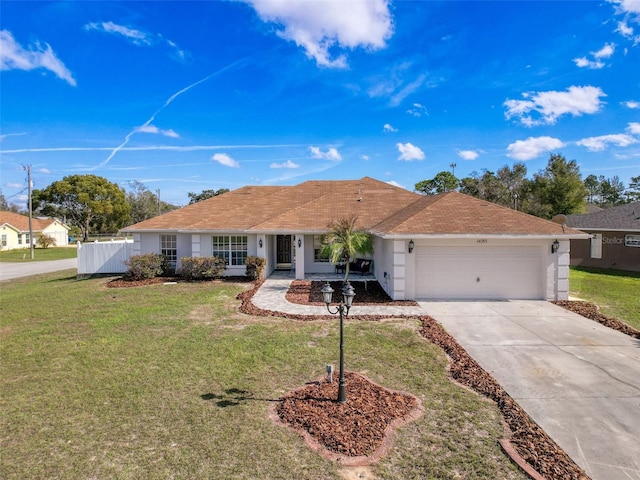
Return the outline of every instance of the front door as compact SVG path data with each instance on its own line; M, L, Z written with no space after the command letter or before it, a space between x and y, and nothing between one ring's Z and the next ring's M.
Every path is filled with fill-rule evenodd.
M291 235L277 235L276 246L277 250L276 254L277 262L276 268L283 269L291 269L291 246L292 248L291 239Z

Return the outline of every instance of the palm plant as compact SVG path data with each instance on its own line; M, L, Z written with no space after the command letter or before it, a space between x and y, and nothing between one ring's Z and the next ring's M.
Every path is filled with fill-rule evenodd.
M328 231L323 236L320 254L325 257L328 257L332 263L345 263L345 275L344 282L348 281L350 259L358 254L369 254L373 253L373 244L371 234L361 228L357 228L357 216L337 219L332 220L327 227Z

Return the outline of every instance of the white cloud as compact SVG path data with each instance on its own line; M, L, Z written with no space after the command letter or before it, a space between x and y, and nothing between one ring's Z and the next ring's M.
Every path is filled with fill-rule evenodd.
M11 33L7 29L0 31L0 70L23 70L27 71L36 69L43 68L52 72L59 78L74 86L77 84L72 74L63 63L56 55L49 44L45 43L44 47L38 43L29 47L25 48L15 41Z
M638 122L630 122L626 130L630 133L634 135L640 135L640 123Z
M577 66L582 68L599 69L603 68L606 64L600 60L602 59L606 59L611 57L615 51L615 44L611 43L607 43L599 50L594 52L590 52L594 59L595 60L590 60L585 57L580 57L573 60Z
M397 132L398 130L398 129L387 123L388 124L384 124L383 129L384 132L390 133Z
M270 168L275 169L281 169L283 168L288 169L296 169L300 167L300 165L295 163L290 160L285 161L287 162L279 163L272 163L270 164Z
M420 117L424 115L428 115L428 111L426 107L419 103L413 103L411 107L405 112L415 117Z
M236 168L239 168L239 163L233 159L228 155L224 153L217 153L213 155L211 159L225 166Z
M130 27L116 24L110 21L108 22L96 22L85 24L84 29L88 31L93 30L99 31L110 34L121 36L135 45L142 46L153 46L159 44L165 44L169 46L174 57L180 60L184 60L188 54L184 50L180 49L176 43L170 40L165 38L160 34L154 34Z
M507 146L507 156L514 159L524 161L533 159L546 152L561 148L565 145L563 142L556 138L545 136L540 137L530 137L525 140L519 140Z
M630 109L640 109L640 102L638 101L631 101L633 100L630 101L622 102L624 106L625 106Z
M8 182L4 185L8 188L23 188L25 185L21 183Z
M565 92L553 91L523 93L524 100L515 100L509 99L504 102L504 106L508 108L505 113L505 119L518 118L524 126L529 126L548 124L554 124L561 115L568 114L578 116L595 113L603 106L600 97L607 96L599 87L587 86L571 86ZM538 112L542 118L538 120L533 119L529 112Z
M137 127L134 131L141 133L160 134L168 137L175 138L179 138L179 135L175 131L171 129L167 130L162 130L157 127L153 125L142 125L144 126Z
M631 13L640 14L640 0L607 0L610 2L616 4L621 11L625 13Z
M399 156L398 160L408 161L421 160L425 160L426 156L423 151L419 148L408 142L404 144L397 142L396 146L401 155Z
M576 142L577 145L586 147L588 150L593 152L605 150L609 144L612 144L621 147L625 147L638 142L639 141L630 135L622 134L611 134L609 135L605 135L585 138Z
M463 159L466 160L474 160L478 158L479 154L479 152L474 150L460 150L462 151L458 151L458 156Z
M634 33L634 31L633 27L629 26L625 21L619 21L617 27L616 32L620 33L623 37L628 38L632 38Z
M365 154L362 154L361 156L360 154L360 158L365 161L369 161L370 160L370 156Z
M263 21L279 24L278 35L286 40L292 41L304 49L308 57L315 59L317 65L332 68L347 68L346 54L341 54L336 57L332 56L331 50L342 49L354 49L360 47L370 50L376 50L386 47L386 41L393 34L393 24L387 0L373 0L327 1L313 2L298 0L244 0L254 8Z
M395 181L391 180L391 181L384 182L386 183L393 186L398 187L403 189L408 190L406 187Z
M49 169L42 167L44 168L39 168L38 171L40 173L48 175L52 173L51 172Z
M392 96L389 102L390 106L397 106L407 97L419 89L425 82L427 78L427 74L420 74L417 79L403 87L401 90Z
M96 30L111 34L119 35L124 37L136 45L150 46L153 42L153 35L140 30L116 24L110 21L108 22L99 22L89 23L84 26L85 30Z
M329 148L326 152L322 152L320 148L315 146L308 147L312 157L313 158L334 161L339 161L343 159L337 149L333 147Z
M590 60L585 57L579 57L572 59L577 66L581 68L598 69L602 69L605 65L605 63L600 61L594 61Z

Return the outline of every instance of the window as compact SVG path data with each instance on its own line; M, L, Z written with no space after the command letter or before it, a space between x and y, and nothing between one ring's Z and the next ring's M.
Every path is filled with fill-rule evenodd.
M602 234L593 234L591 238L590 251L590 258L601 259L602 257Z
M1 245L4 247L8 246L7 245L7 236L6 234L2 234L1 239Z
M30 234L28 233L26 233L24 234L25 238L25 244L29 245L30 243Z
M176 269L177 257L177 235L160 235L160 252L164 257L167 262L172 268Z
M640 235L625 235L625 246L634 247L640 247Z
M329 262L329 257L327 256L322 256L320 252L321 252L322 244L322 236L320 235L314 235L313 239L314 245L314 262Z
M247 256L248 244L247 236L212 236L212 255L218 257L224 258L227 265L236 266L241 266L245 265L245 260Z
M18 234L17 238L18 244L18 245L22 245L22 234Z

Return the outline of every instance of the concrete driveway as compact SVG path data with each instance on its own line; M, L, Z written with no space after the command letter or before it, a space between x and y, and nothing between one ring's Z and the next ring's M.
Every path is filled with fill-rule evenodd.
M18 262L15 263L9 262L0 262L0 281L40 274L75 268L77 270L77 258L58 260L48 261Z
M479 364L495 378L502 386L569 456L595 480L640 480L640 341L544 301L448 302L420 302L427 313L442 324Z

